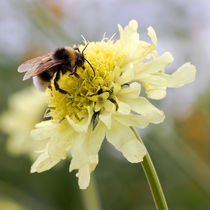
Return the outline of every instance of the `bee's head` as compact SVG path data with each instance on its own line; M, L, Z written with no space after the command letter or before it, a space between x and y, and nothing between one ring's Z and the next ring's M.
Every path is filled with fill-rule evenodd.
M83 66L85 61L89 64L94 73L94 77L95 75L95 71L89 61L85 58L84 53L84 52L87 47L89 43L88 42L82 51L82 54L78 48L77 47L78 52L76 52L76 60L75 65L78 66L82 67Z
M83 65L85 61L84 55L80 53L76 53L76 60L75 65L77 66L81 66L79 67L83 66Z

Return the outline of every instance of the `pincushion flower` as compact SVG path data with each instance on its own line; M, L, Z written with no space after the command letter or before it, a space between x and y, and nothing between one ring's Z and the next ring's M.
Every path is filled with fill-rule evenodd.
M34 128L35 124L41 121L45 112L47 106L48 98L45 94L37 90L33 86L20 91L12 95L9 99L8 106L8 110L1 114L0 119L1 130L8 134L7 148L10 153L14 155L19 155L23 154L30 155L31 159L35 159L36 154L34 153L34 149L38 149L44 146L41 144L37 144L30 136L30 131Z
M77 176L79 180L79 185L81 189L88 188L91 173L98 164L98 153L105 137L116 149L120 151L129 162L134 163L141 162L146 153L146 149L142 143L138 141L129 126L135 126L139 128L144 128L150 123L161 123L164 119L164 113L151 104L145 97L140 96L141 92L141 86L144 86L147 96L154 99L160 99L166 96L166 87L180 87L194 80L195 76L195 67L189 63L185 64L170 76L164 72L164 68L174 60L172 56L168 51L159 57L156 50L157 40L154 30L150 26L148 29L148 34L151 39L151 43L140 40L137 31L138 26L137 22L133 20L124 29L119 25L120 39L115 42L110 39L104 39L99 42L90 42L85 52L86 59L90 62L94 69L95 75L89 65L85 62L85 70L78 68L77 72L80 77L78 78L73 75L63 74L58 82L61 89L65 90L67 94L61 93L55 89L53 79L51 83L52 89L49 89L49 106L53 108L50 113L52 119L38 124L31 134L38 142L47 141L46 147L42 150L40 155L31 168L31 172L41 172L51 168L70 154L72 158L69 171L78 170ZM79 46L80 50L84 49L85 44Z

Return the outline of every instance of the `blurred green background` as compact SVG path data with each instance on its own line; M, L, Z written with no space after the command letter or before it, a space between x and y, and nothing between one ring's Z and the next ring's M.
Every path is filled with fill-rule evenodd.
M164 110L166 117L164 123L157 125L150 125L147 129L139 131L152 157L168 202L169 209L178 210L205 210L210 209L210 103L210 73L209 69L210 59L210 12L210 2L203 0L199 1L193 0L182 1L178 0L143 0L139 1L111 0L104 1L90 0L62 0L58 1L52 0L21 0L0 0L0 29L0 113L4 113L8 108L8 99L15 93L31 85L32 81L22 81L22 76L15 70L23 61L46 53L62 46L71 46L82 42L81 34L89 41L101 40L105 31L107 37L111 37L117 30L117 24L126 25L132 19L136 19L139 23L139 29L141 38L148 41L146 28L150 25L154 26L158 39L158 49L160 54L168 50L174 55L175 61L166 71L172 72L184 63L189 61L195 65L198 71L196 81L180 89L169 89L165 99L156 104ZM31 160L27 154L17 155L11 154L7 149L8 133L0 132L0 210L18 210L22 209L35 210L72 210L87 209L84 204L84 194L78 188L75 172L69 174L68 169L70 160L65 160L49 171L39 174L30 174ZM96 178L99 198L103 210L151 210L155 208L147 182L140 164L130 164L111 146L105 142L100 152L100 161L94 173Z

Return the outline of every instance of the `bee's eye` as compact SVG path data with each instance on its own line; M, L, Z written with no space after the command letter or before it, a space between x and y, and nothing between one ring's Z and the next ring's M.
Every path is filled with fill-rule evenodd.
M76 62L76 65L81 66L82 66L84 62L84 58L82 54L78 54Z

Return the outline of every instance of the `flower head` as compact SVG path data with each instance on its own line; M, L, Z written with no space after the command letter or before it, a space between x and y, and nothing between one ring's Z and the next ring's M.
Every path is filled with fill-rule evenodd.
M31 87L20 91L11 96L9 100L9 109L0 115L0 124L3 131L9 135L8 139L7 144L8 151L12 154L17 155L24 154L28 154L34 159L36 155L35 155L34 151L35 147L37 149L42 148L43 144L37 144L30 136L30 131L34 128L35 124L41 121L43 117L45 111L47 107L47 103L48 99L44 94L38 91L33 87Z
M173 61L172 55L168 52L158 57L156 49L157 39L154 31L150 26L148 29L148 34L151 39L152 43L148 43L140 40L137 31L137 22L133 20L123 29L119 25L120 39L115 42L111 39L98 42L90 42L85 52L86 59L90 62L94 69L95 76L89 64L85 63L85 69L78 68L77 72L80 77L78 78L73 75L66 74L62 75L58 85L69 94L64 94L56 90L54 86L53 79L51 84L52 88L49 92L49 106L52 107L51 113L52 120L42 122L36 125L36 129L32 131L32 135L35 139L49 141L39 157L33 165L31 171L34 172L41 172L49 169L67 156L67 151L70 151L71 157L70 171L74 170L78 170L79 186L83 189L87 188L90 179L90 175L98 163L98 153L105 136L109 142L115 146L124 156L127 160L133 163L141 162L146 153L146 149L135 137L129 127L134 126L140 128L144 128L150 123L161 123L164 119L164 113L151 104L145 97L140 96L141 92L141 84L146 89L146 93L150 98L159 99L165 96L167 87L179 87L194 80L195 76L195 67L189 63L182 66L174 74L169 75L164 72L164 68ZM81 51L86 45L79 46Z

